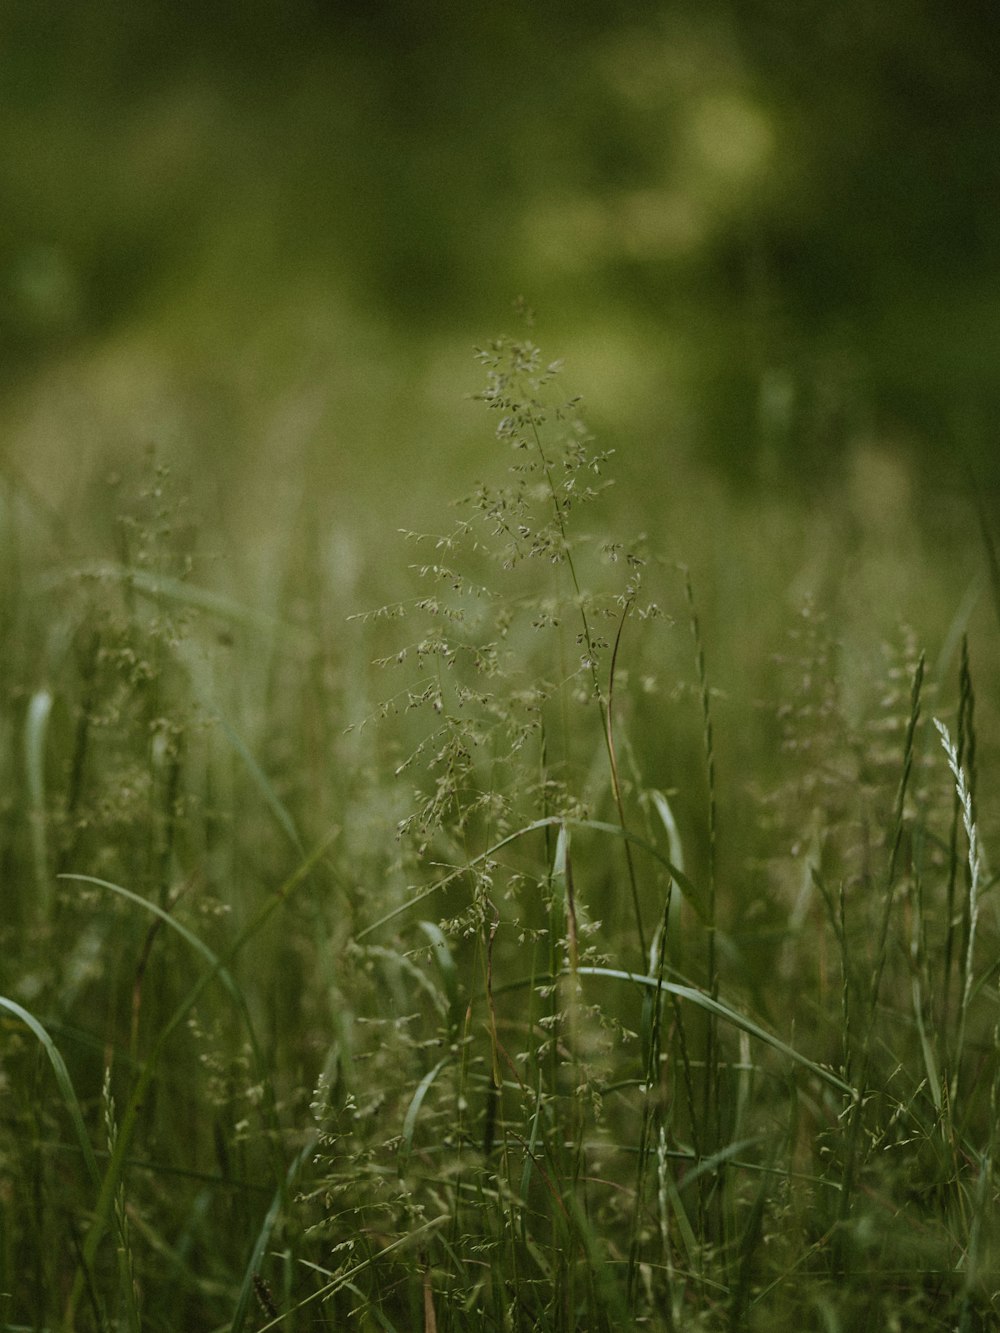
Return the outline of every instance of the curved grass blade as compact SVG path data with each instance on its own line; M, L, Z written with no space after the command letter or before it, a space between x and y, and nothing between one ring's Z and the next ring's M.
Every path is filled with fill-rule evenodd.
M209 705L217 720L275 818L299 854L305 856L305 849L293 820L258 761L240 735L217 706Z
M663 991L688 1001L763 1042L849 1097L854 1101L857 1096L855 1089L828 1069L805 1056L743 1014L709 995L692 987L618 969L582 965L578 970L579 976L588 975L625 981Z
M598 821L549 816L535 821L508 835L463 865L457 867L446 875L358 932L354 939L360 940L391 922L445 887L470 870L496 855L502 849L539 830L561 826L582 828L609 834L624 839L648 853L671 875L702 921L708 920L706 897L683 872L658 850L652 843L638 835L617 825Z
M707 895L689 879L682 869L669 858L663 855L653 843L629 830L622 829L619 825L593 820L579 820L567 819L565 823L615 836L626 840L646 852L669 873L679 888L696 912L702 922L707 922L709 918Z
M450 1061L448 1056L441 1060L424 1076L413 1095L403 1121L400 1155L401 1166L404 1165L412 1149L412 1142L420 1110L427 1094L441 1070Z
M256 1333L268 1333L309 1304L326 1299L342 1288L351 1286L354 1278L387 1255L412 1244L427 1233L446 1224L450 1220L446 1214L432 1219L390 1243L377 1253L367 1258L338 1276L332 1278L326 1285L311 1293L289 1310L270 1320L258 1329ZM328 1270L321 1269L316 1265L309 1265L317 1271L327 1274Z
M418 921L418 927L427 937L431 944L433 956L442 980L447 1001L447 1015L453 1027L457 1027L460 1018L458 971L450 946L443 932L436 923L426 920Z
M344 1287L354 1293L363 1304L365 1313L369 1319L373 1320L387 1333L398 1333L396 1327L370 1300L357 1285L351 1282L345 1282Z
M43 1026L32 1014L14 1001L0 995L0 1008L12 1014L27 1026L42 1046L51 1064L62 1099L70 1116L89 1173L96 1186L101 1184L101 1173L84 1122L80 1106L67 1069L60 1052Z
M166 910L157 904L122 886L106 880L84 874L64 873L58 879L85 883L107 890L156 916L179 935L208 962L214 974L218 974L221 983L234 1000L246 1020L253 1045L257 1049L244 996L228 969L205 942Z
M91 1224L82 1247L81 1259L66 1306L65 1324L72 1329L76 1310L83 1294L86 1272L92 1269L97 1251L107 1227L119 1181L148 1091L158 1068L161 1055L171 1035L185 1020L215 976L226 971L227 966L270 917L306 879L340 831L335 828L251 917L224 955L218 958L200 939L195 946L202 955L213 960L210 967L200 976L159 1032L157 1039L139 1074L121 1120L114 1149L110 1157ZM163 912L157 906L105 881L95 881L119 892L155 914ZM246 1004L237 987L232 982L243 1016ZM168 923L185 936L185 929L168 917ZM193 941L198 939L188 931L185 937ZM278 1173L279 1180L285 1175L283 1170Z
M648 794L654 805L667 834L671 861L683 872L684 866L683 847L675 817L666 796L658 790L652 788Z
M264 634L277 634L287 640L308 643L308 636L301 628L290 625L279 618L247 606L223 594L161 574L104 561L94 561L39 579L34 586L44 592L83 577L105 582L126 584L137 593L158 604L173 602Z

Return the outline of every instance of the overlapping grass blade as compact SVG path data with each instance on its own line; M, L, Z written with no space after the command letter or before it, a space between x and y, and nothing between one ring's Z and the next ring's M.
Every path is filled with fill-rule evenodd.
M245 1325L254 1290L254 1279L259 1274L263 1259L277 1223L303 1169L315 1150L316 1137L313 1133L290 1164L284 1180L275 1192L253 1247L242 1282L229 1333L242 1333Z
M360 941L393 921L447 887L462 875L488 861L505 848L540 830L564 827L587 829L625 840L647 853L664 869L669 873L702 920L707 920L707 907L705 896L683 872L650 841L618 825L596 820L549 816L530 823L499 840L473 858L357 932L355 938Z
M142 596L158 604L174 604L205 613L218 619L268 635L276 634L299 646L309 643L308 635L300 628L228 596L158 572L108 561L91 561L39 579L33 586L41 593L83 579L126 585Z
M31 1013L18 1003L6 997L0 996L0 1008L7 1011L27 1026L41 1045L52 1067L63 1103L69 1115L89 1174L94 1184L100 1184L101 1174L85 1124L79 1102L62 1055L45 1028Z
M105 881L98 883L161 917L196 949L209 964L159 1031L155 1042L140 1071L121 1120L113 1152L109 1160L92 1220L82 1247L81 1260L68 1300L65 1323L71 1328L84 1288L84 1274L92 1267L98 1248L107 1228L115 1197L148 1088L157 1072L162 1054L169 1038L187 1017L211 982L218 976L228 976L227 966L266 921L305 880L327 851L339 831L333 830L249 920L222 958L218 957L202 942L154 904ZM243 996L230 977L226 987L246 1020L257 1058L260 1054ZM271 1143L272 1151L277 1151L276 1143Z
M691 1003L764 1043L853 1100L857 1095L855 1089L831 1070L808 1058L737 1010L697 989L651 976L638 974L619 969L593 966L581 966L578 970L580 976L604 977L627 982L667 993Z

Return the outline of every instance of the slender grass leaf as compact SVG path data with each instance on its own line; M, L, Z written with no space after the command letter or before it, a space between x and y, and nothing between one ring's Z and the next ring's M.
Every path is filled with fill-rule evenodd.
M532 1118L529 1139L522 1170L520 1189L520 1195L523 1202L528 1200L531 1176L535 1168L535 1159L541 1127L541 1120L543 1104L543 1088L541 1075ZM520 1217L522 1241L527 1242L527 1207L521 1209Z
M386 1256L416 1243L429 1232L439 1228L448 1222L448 1216L442 1215L415 1228L343 1273L309 1295L290 1309L260 1326L256 1333L268 1333L307 1306L318 1300L325 1300L339 1290L352 1285L352 1280ZM321 1273L328 1274L328 1270L320 1269L318 1265L308 1265Z
M35 692L29 703L25 723L24 739L25 765L30 808L31 845L39 908L42 915L47 917L52 895L48 864L45 758L49 722L54 700L50 691L44 688Z
M404 914L502 850L534 832L555 827L577 827L611 835L625 840L647 852L668 871L702 920L707 921L707 902L705 894L693 884L684 873L647 840L617 825L593 820L566 819L560 816L549 816L533 822L509 834L465 864L457 867L439 880L413 896L361 930L355 937L359 941Z
M827 1068L809 1059L738 1011L705 993L694 988L618 969L588 966L581 966L578 970L579 974L621 980L667 992L698 1006L714 1016L720 1018L764 1043L855 1100L857 1094L852 1087Z
M299 646L309 642L309 637L302 629L220 593L163 574L105 561L94 561L67 569L39 580L33 586L43 592L83 578L112 583L126 584L138 594L159 604L174 603L265 634L283 637Z
M155 1043L138 1076L119 1125L117 1139L106 1170L91 1224L83 1244L80 1261L67 1304L64 1321L71 1328L84 1290L86 1275L91 1269L102 1238L107 1228L117 1188L146 1096L156 1074L162 1054L172 1033L183 1023L215 976L226 970L229 963L272 915L307 878L340 831L333 830L262 905L246 924L222 958L217 958L199 939L195 946L202 955L213 959L212 965L199 977L170 1017L159 1029ZM155 914L163 911L145 900L105 881L93 881L122 894ZM234 996L242 1014L246 1014L245 1002L234 982ZM256 1059L261 1060L251 1024L248 1028ZM263 1082L270 1093L271 1115L275 1114L270 1079ZM274 1143L273 1152L276 1157L280 1149ZM180 925L171 920L167 923L176 928ZM277 1173L279 1181L284 1174L283 1169ZM198 938L188 933L192 941Z
M209 705L233 748L237 753L268 807L296 850L304 856L305 850L294 821L260 764L240 735L216 706Z
M282 1210L294 1187L304 1165L311 1157L318 1136L313 1133L296 1156L288 1170L284 1180L276 1191L257 1237L246 1268L237 1304L230 1327L229 1333L242 1333L254 1290L254 1279L259 1273L263 1258Z
M426 936L431 943L433 957L441 977L448 1003L448 1013L453 1025L459 1020L459 997L458 972L453 954L444 933L436 923L426 920L418 921L418 927Z
M445 1057L434 1066L423 1078L415 1091L405 1114L402 1130L401 1158L404 1163L412 1150L412 1142L419 1113L426 1096L441 1070L449 1062L449 1057Z
M355 1283L348 1282L344 1284L344 1289L350 1291L357 1296L363 1304L363 1310L365 1315L376 1322L386 1333L398 1333L396 1326L377 1308Z
M665 795L658 790L652 789L648 793L655 807L667 834L670 859L682 873L684 869L684 861L683 848L678 827L671 807Z
M242 1012L246 1012L245 998L229 971L205 942L169 912L157 904L122 886L106 880L85 874L63 873L58 878L62 880L86 883L109 891L157 917L176 933L207 961Z
M13 1000L0 996L0 1008L7 1011L25 1024L41 1044L51 1064L62 1099L70 1116L89 1174L96 1185L100 1185L101 1173L84 1122L80 1106L67 1069L60 1052L43 1026L31 1013Z

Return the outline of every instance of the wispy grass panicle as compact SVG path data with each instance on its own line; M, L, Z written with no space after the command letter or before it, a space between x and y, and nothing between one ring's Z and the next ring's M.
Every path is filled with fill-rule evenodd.
M956 717L934 707L913 630L880 650L882 600L816 593L797 615L786 609L823 562L763 578L758 511L727 502L727 516L752 526L754 558L743 561L726 524L663 525L671 562L613 530L608 454L591 439L560 363L545 359L528 334L485 345L486 478L423 534L406 532L395 571L380 558L372 614L348 617L364 594L336 585L321 496L307 490L267 587L280 590L282 614L209 586L189 524L175 526L167 472L112 487L114 551L27 558L31 582L5 565L0 826L9 908L0 931L6 977L0 1012L0 1320L8 1328L348 1328L449 1333L570 1333L634 1328L666 1333L809 1328L976 1332L1000 1324L996 1275L1000 1062L995 959L1000 945L985 849L999 809L987 769L996 760L995 653L969 619ZM655 620L654 587L691 626L695 655ZM699 564L712 635L689 579L660 583L679 555ZM942 711L946 770L922 714ZM733 592L777 617L734 615ZM974 701L969 644L986 660ZM849 569L865 587L864 544Z
M947 887L947 914L942 1006L942 1020L947 1026L950 1016L950 1002L957 935L958 951L959 987L963 987L961 973L971 926L968 888L969 858L962 858L959 851L962 824L965 814L962 800L956 786L949 839L949 853ZM975 701L969 654L968 635L962 634L959 679L959 699L954 746L956 762L968 775L968 794L974 820L975 808L976 740ZM960 911L956 905L959 871L964 864L966 891Z
M980 907L982 865L978 831L971 788L965 769L960 760L958 748L945 724L935 717L934 722L953 777L967 845L968 881L967 905L965 914L968 923L961 969L962 984L958 1007L955 1042L952 1058L952 1072L949 1092L952 1104L956 1103L958 1095L959 1069L964 1052L968 1013L973 987L975 950Z

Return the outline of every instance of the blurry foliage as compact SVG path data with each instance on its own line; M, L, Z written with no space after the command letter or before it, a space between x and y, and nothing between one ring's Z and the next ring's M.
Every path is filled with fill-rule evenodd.
M664 359L643 377L639 416L669 418L677 394L690 412L682 429L745 476L811 472L871 428L950 448L955 438L986 463L1000 327L989 295L1000 264L996 136L1000 103L990 57L999 26L992 6L908 0L886 7L751 0L689 4L451 6L258 0L244 5L15 3L0 13L5 72L0 107L6 198L0 244L0 321L6 380L24 378L79 342L151 321L183 341L245 340L273 309L304 294L372 312L411 339L487 325L522 290L560 325L608 332L605 357L623 357L630 330Z

